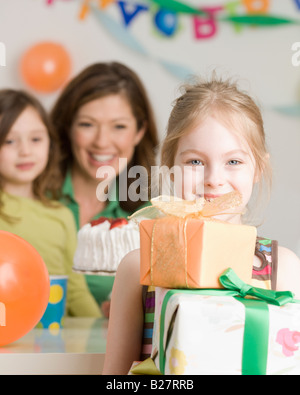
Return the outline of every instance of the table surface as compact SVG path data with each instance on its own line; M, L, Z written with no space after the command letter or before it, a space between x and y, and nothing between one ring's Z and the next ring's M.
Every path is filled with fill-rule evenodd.
M10 344L0 348L0 374L97 374L101 374L104 361L108 323L107 319L65 317L63 329L53 330L35 328L18 340Z

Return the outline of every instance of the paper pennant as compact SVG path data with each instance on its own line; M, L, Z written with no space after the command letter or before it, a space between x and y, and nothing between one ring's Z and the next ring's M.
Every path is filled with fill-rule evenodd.
M138 14L142 11L147 11L149 7L139 4L135 4L129 3L126 1L117 1L117 3L121 11L126 26L128 26L130 23L135 17Z
M164 9L159 9L155 15L154 19L156 27L164 36L173 36L176 31L177 31L178 27L178 18L177 13Z

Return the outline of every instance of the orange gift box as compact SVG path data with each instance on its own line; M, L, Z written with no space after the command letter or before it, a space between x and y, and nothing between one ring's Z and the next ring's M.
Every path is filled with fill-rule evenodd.
M140 282L144 285L152 285L167 288L222 288L218 279L222 272L230 267L246 284L251 282L253 262L256 240L256 228L252 226L232 224L220 221L209 219L179 218L171 216L140 221L140 252L141 256L140 271Z

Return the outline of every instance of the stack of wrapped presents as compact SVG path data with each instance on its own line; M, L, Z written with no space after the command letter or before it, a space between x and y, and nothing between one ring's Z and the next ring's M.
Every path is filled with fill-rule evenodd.
M300 304L289 291L279 292L253 287L251 283L256 240L256 227L233 224L216 219L215 210L204 217L203 210L197 215L188 208L183 211L173 205L173 210L161 211L165 214L157 218L140 221L141 253L141 261L140 276L141 284L155 288L155 307L152 343L151 366L157 374L176 375L257 375L300 374ZM138 373L133 369L133 374L152 374L148 372L149 359L137 365ZM221 204L220 212L224 209Z

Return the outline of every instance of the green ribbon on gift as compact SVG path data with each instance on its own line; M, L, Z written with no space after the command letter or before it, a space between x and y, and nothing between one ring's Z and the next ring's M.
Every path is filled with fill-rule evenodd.
M221 284L227 289L195 289L191 290L183 289L172 289L167 292L162 303L161 314L159 354L159 365L161 373L165 374L166 351L164 347L164 328L166 308L169 300L173 295L177 293L193 295L230 296L234 298L245 306L245 319L242 362L242 375L266 375L267 364L269 335L269 318L268 303L274 305L281 306L290 302L296 302L291 291L275 291L254 287L243 282L230 267L223 272L219 279ZM246 299L247 296L252 298Z
M238 292L238 296L244 297L249 296L262 300L270 304L281 306L294 301L294 296L292 292L288 291L278 291L268 290L252 286L245 283L239 278L231 268L225 270L219 278L220 283L222 284L224 288L232 290Z

